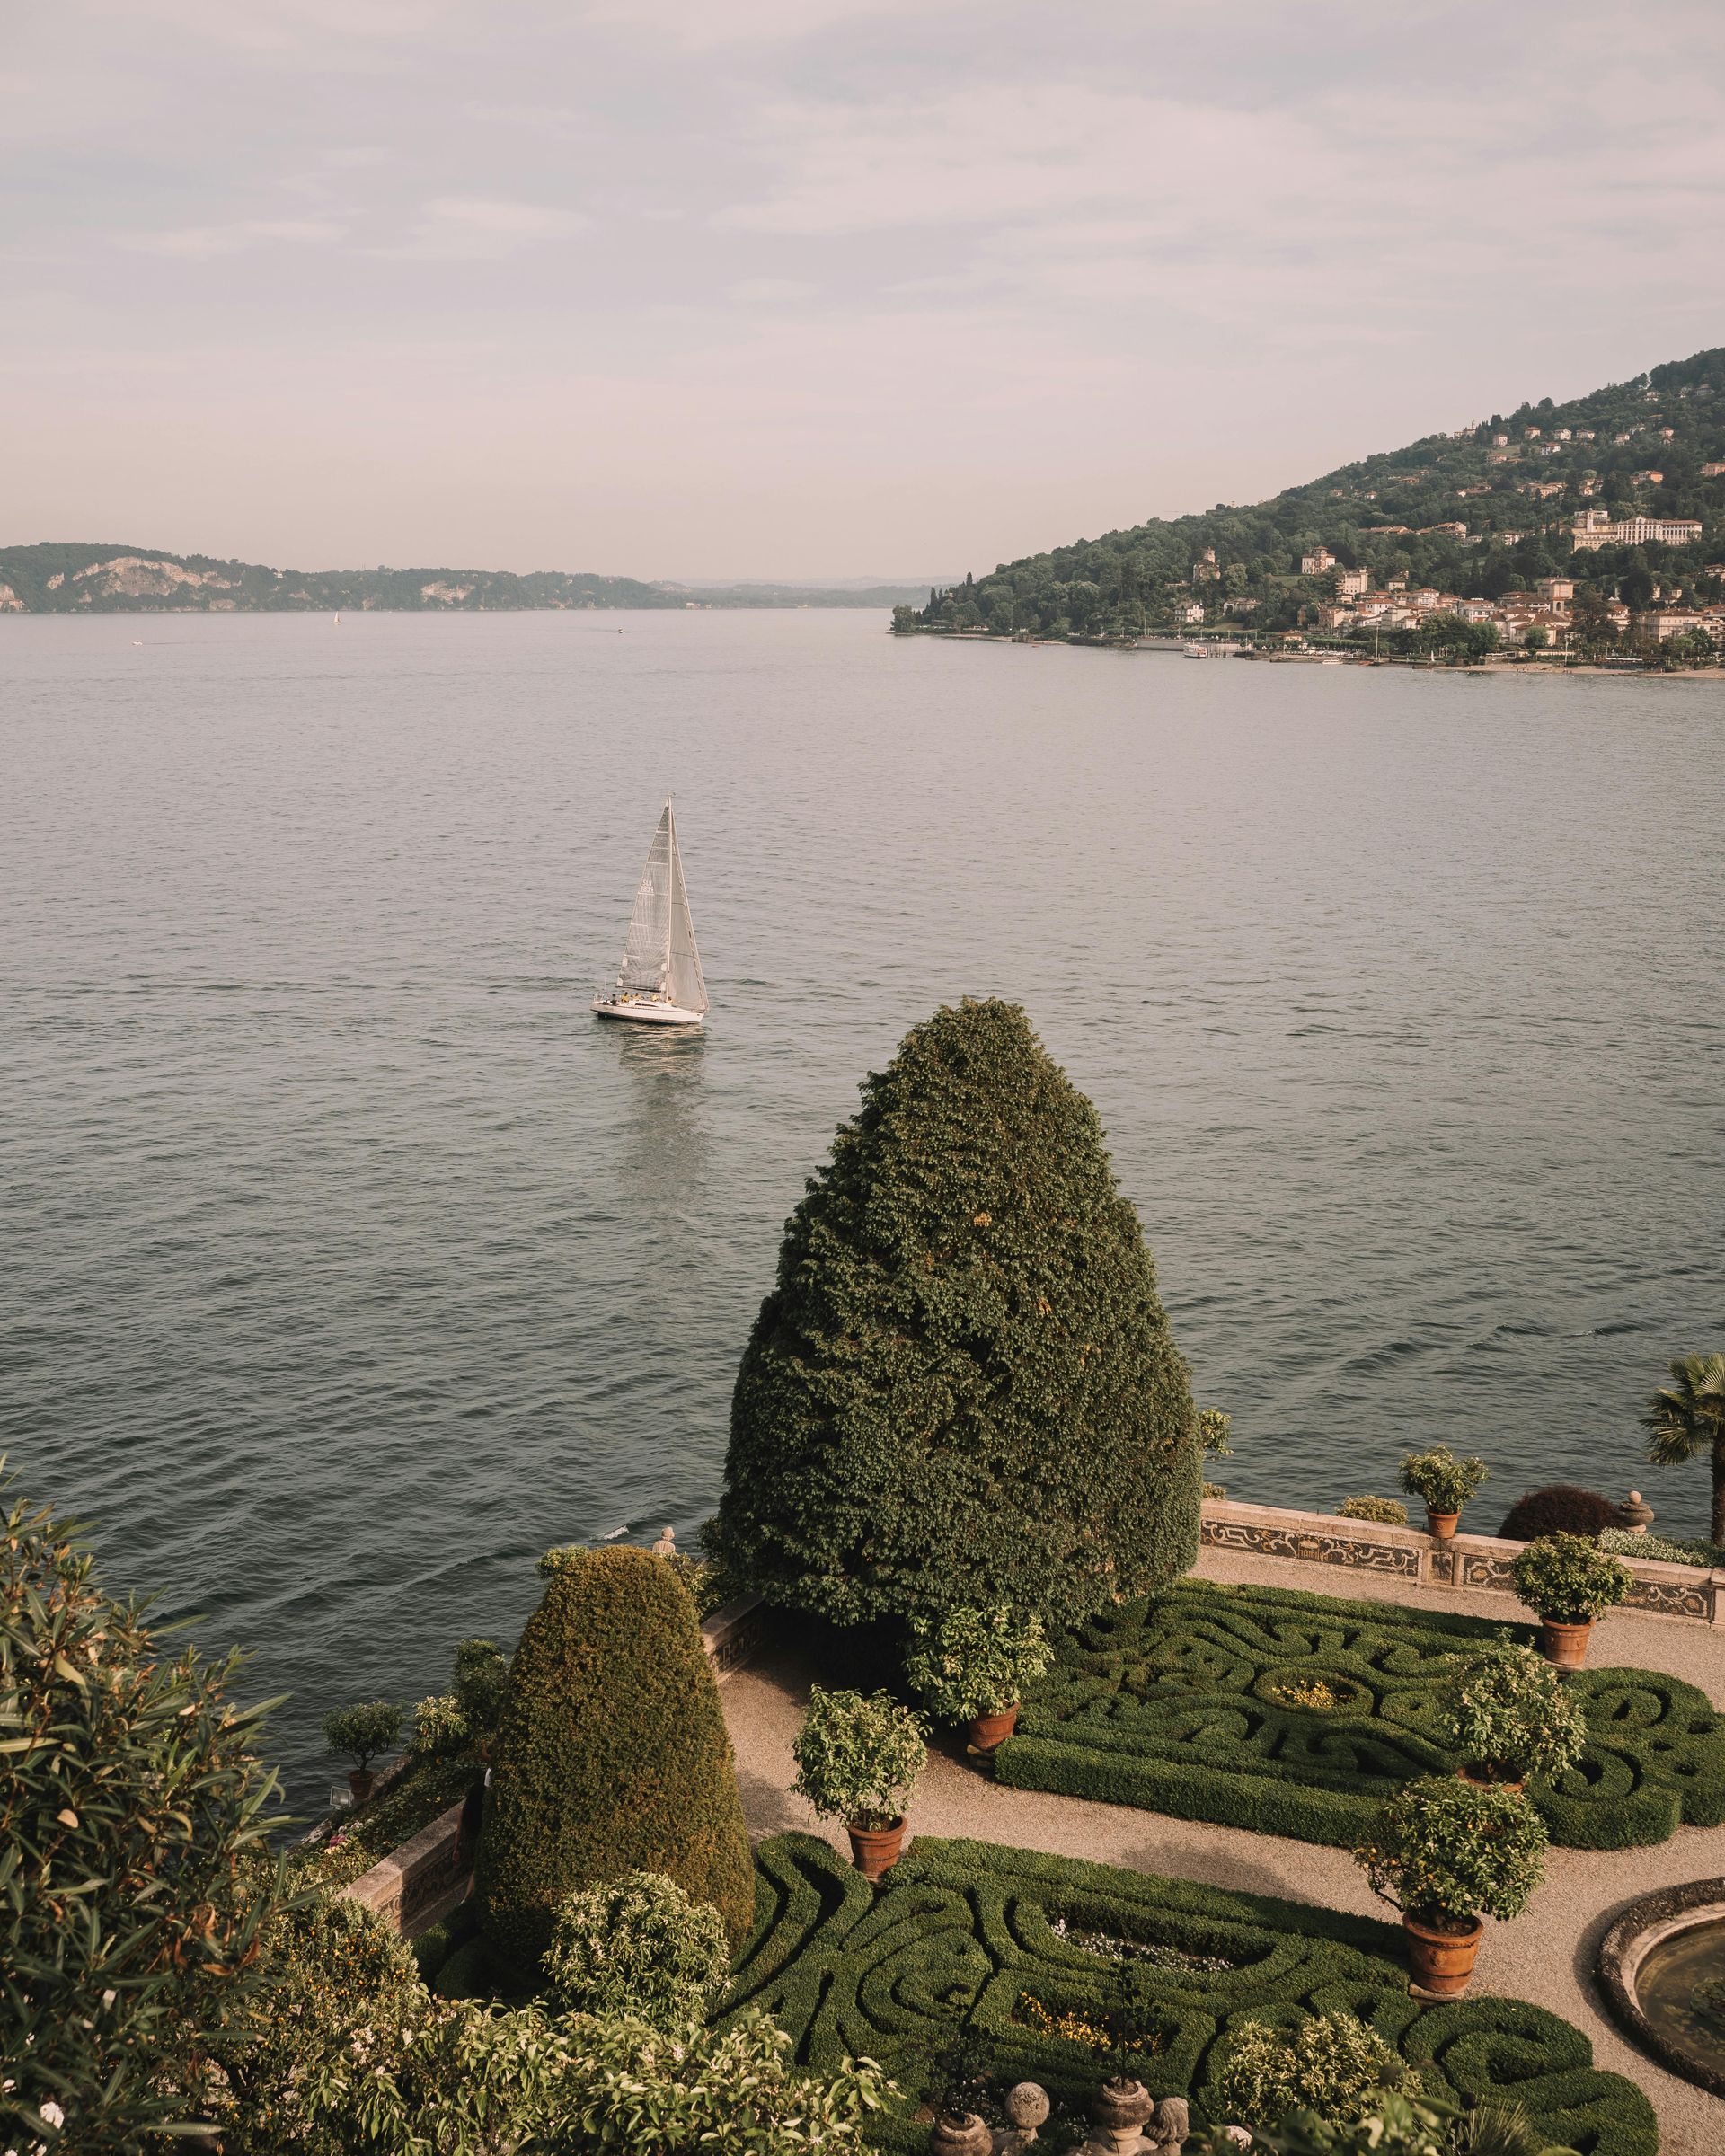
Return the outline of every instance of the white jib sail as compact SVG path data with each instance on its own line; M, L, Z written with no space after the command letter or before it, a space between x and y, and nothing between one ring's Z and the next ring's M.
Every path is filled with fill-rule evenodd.
M654 835L631 914L624 957L617 985L620 993L660 997L668 993L670 961L674 843L670 806L668 801Z
M697 948L671 809L668 802L664 819L669 832L669 862L671 877L668 946L668 994L674 1005L703 1014L710 1008Z

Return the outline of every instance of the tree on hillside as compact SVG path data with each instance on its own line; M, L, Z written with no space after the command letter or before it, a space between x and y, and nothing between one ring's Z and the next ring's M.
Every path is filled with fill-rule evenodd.
M1059 1623L1088 1615L1116 1593L1144 1593L1187 1568L1196 1552L1199 1476L1195 1411L1136 1214L1116 1188L1096 1111L1047 1055L1020 1007L992 999L942 1009L907 1036L891 1065L864 1082L862 1104L788 1224L775 1287L764 1303L739 1368L717 1535L728 1563L773 1600L847 1623L1006 1602Z
M203 2030L235 2010L254 1974L260 1930L276 1900L279 1869L264 1851L275 1782L252 1753L264 1708L241 1711L230 1699L239 1658L207 1665L188 1648L176 1655L149 1630L143 1606L114 1601L99 1587L75 1525L21 1500L6 1507L0 1546L0 2010L8 2028L0 2085L0 2143L19 2148L63 2147L84 2156L128 2156L164 2128L197 2113L188 2095Z
M475 1878L486 1944L507 1970L534 1976L550 1942L555 1909L571 1892L640 1870L661 1874L720 1911L734 1948L745 1940L754 1914L754 1875L730 1744L715 1683L692 1603L671 1566L639 1549L554 1550L542 1562L546 1592L523 1633L511 1666L496 1736Z

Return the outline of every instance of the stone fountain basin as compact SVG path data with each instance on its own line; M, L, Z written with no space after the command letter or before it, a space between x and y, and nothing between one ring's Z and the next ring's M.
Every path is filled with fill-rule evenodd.
M1693 2049L1664 2015L1656 2019L1640 1993L1639 1979L1658 1950L1681 1936L1714 1926L1725 1943L1725 1877L1689 1882L1644 1895L1626 1905L1606 1933L1598 1953L1598 1975L1608 2010L1627 2036L1675 2072L1715 2095L1725 2098L1725 2037ZM1725 1976L1725 1954L1722 1950L1719 1974Z

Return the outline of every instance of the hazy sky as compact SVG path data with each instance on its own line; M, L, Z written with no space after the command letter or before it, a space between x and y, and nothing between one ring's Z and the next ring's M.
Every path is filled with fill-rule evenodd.
M115 539L305 566L441 563L700 577L946 573L1164 513L1256 498L1346 459L1542 394L1569 394L1725 339L1725 9L1715 0L1567 4L1119 0L58 0L10 11L0 64L7 206L0 235L0 362L7 434L0 539Z

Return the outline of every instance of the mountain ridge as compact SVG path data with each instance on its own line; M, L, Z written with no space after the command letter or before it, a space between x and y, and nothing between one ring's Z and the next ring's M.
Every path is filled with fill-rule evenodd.
M515 572L443 568L303 570L113 543L50 542L0 549L0 613L418 611L762 608L823 605L879 609L921 595L922 586L805 586L771 582L694 585L563 571Z

